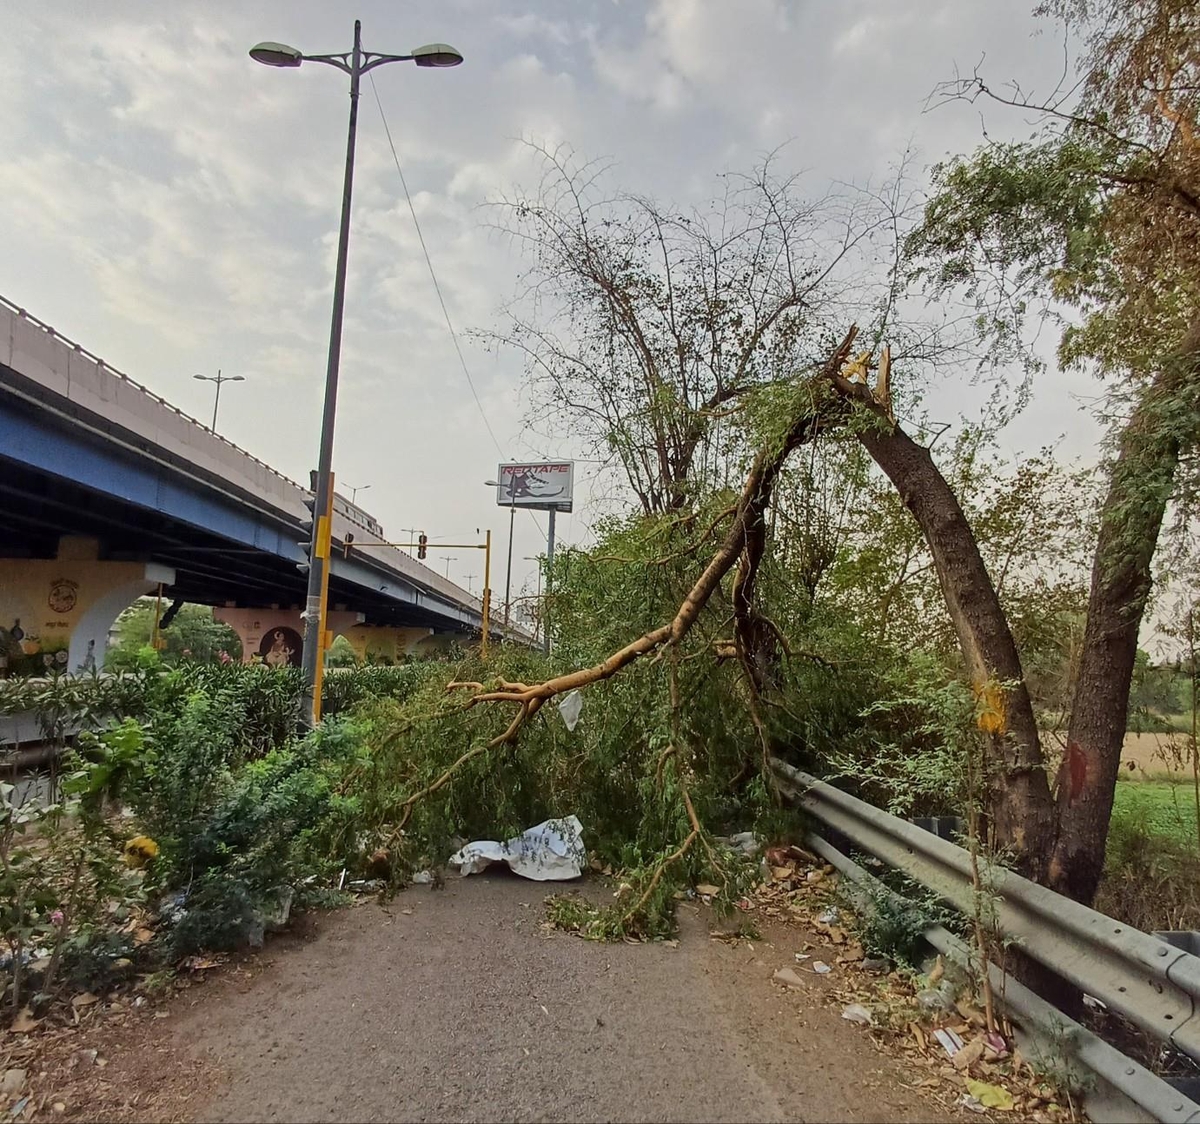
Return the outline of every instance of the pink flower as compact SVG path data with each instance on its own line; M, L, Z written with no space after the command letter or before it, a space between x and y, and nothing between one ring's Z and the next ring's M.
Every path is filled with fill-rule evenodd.
M51 923L56 926L61 926L64 921L64 913L60 910L54 910L50 916Z

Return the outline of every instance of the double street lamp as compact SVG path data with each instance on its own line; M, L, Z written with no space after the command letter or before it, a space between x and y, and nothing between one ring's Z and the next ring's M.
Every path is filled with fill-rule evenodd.
M193 376L195 380L214 382L216 387L212 423L210 428L215 434L217 419L221 386L224 382L246 381L242 375L224 376L219 368L216 376L197 374Z
M260 42L248 52L255 61L275 67L295 68L308 61L332 66L350 75L350 108L347 148L319 456L309 553L302 667L311 723L315 725L320 713L320 670L325 643L332 491L332 456L345 289L358 103L361 76L386 63L410 61L421 67L452 67L462 62L461 53L446 44L436 43L416 48L407 56L364 51L361 45L361 22L355 20L353 49L338 54L306 55L295 47L273 42Z

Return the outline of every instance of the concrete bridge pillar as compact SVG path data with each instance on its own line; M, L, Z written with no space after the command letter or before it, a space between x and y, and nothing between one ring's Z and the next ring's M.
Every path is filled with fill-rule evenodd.
M77 672L100 667L105 659L109 632L118 615L139 597L175 583L175 570L160 564L99 560L99 541L87 537L64 536L60 541L56 560L0 559L0 673L44 674L47 670Z
M392 663L401 663L405 657L440 650L442 638L435 634L432 628L424 627L397 627L359 624L343 633L354 649L359 662L387 660Z
M272 666L300 666L304 629L299 608L248 608L216 607L213 618L228 625L237 632L242 642L243 662L263 662ZM328 630L336 636L359 624L365 618L363 613L333 610L327 613Z

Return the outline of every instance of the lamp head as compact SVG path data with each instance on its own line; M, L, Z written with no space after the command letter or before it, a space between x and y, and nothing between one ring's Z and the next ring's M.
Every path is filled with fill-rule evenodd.
M297 67L301 65L302 59L302 53L297 49L285 44L267 41L256 44L249 53L254 60L265 65L277 67Z
M434 43L421 46L412 50L411 57L417 66L443 68L456 66L462 63L463 57L456 49L446 43Z

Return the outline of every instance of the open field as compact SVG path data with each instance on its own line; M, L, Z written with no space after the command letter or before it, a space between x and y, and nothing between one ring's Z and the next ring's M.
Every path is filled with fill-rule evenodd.
M1160 774L1190 778L1192 770L1187 735L1180 733L1175 734L1153 733L1129 733L1125 735L1122 757L1122 774L1133 776L1140 774L1152 776Z
M1190 781L1173 783L1165 780L1121 780L1116 787L1113 818L1142 823L1150 834L1169 837L1185 846L1194 845L1197 840L1197 815L1193 788Z

